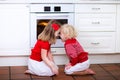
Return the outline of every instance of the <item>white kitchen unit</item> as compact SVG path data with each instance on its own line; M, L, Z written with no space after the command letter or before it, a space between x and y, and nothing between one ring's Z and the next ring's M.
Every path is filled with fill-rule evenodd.
M29 0L0 0L0 3L29 3Z
M38 3L36 4L41 3L39 4L44 3L49 3L47 4L52 3L58 3L56 4L60 3L64 3L62 4L67 3L74 3L76 1L74 0L29 0L31 4L32 3Z
M65 53L65 49L63 48L51 48L51 50L52 54L57 55L64 55Z
M120 53L120 4L118 4L117 7L117 31L116 38L117 36L116 47L116 52L119 53Z
M29 37L29 8L28 4L0 4L0 56L11 56L24 55L29 54L29 49L30 49L29 45L30 47L29 42L30 38Z
M78 39L78 40L84 48L85 50L86 51L87 51L91 54L103 54L107 53L105 54L111 53L115 53L115 33L113 32L79 32L77 39Z
M116 43L115 45L116 39L116 34L115 36L116 32L116 5L112 4L75 4L75 26L79 33L77 38L78 38L79 41L85 49L87 51L92 54L111 53L115 53Z

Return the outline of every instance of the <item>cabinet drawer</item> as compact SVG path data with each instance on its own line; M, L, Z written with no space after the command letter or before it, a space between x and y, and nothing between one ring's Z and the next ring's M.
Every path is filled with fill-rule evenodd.
M54 54L65 54L65 52L64 48L51 48L51 53Z
M103 53L114 53L115 51L115 33L113 32L80 32L78 35L77 40L78 38L78 40L84 48L84 49L90 53L98 53L96 54Z
M0 3L29 3L29 0L0 0Z
M76 14L75 18L76 22L75 20L76 28L79 29L81 31L115 31L116 17L116 15L114 14Z
M75 12L83 12L81 13L86 12L116 12L116 5L106 4L108 5L104 4L76 4L75 7Z

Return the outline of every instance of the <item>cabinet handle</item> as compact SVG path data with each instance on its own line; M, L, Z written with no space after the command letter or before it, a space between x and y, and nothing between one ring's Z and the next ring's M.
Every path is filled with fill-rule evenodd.
M100 8L92 8L92 10L96 10L97 11L102 9Z
M92 42L91 44L95 45L99 45L101 43L97 42Z
M92 22L92 24L100 24L99 20L98 22Z
M51 51L51 53L56 53L56 51Z

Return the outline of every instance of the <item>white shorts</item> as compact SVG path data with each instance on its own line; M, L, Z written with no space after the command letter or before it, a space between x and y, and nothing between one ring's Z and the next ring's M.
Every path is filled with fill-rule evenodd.
M55 74L51 71L50 67L48 67L42 60L41 62L30 59L28 61L28 69L30 72L30 73L40 76L51 76ZM57 65L56 66L58 69Z
M86 61L81 63L78 63L70 68L71 69L65 69L65 73L68 74L72 74L74 72L78 71L82 71L88 69L90 65L89 60Z

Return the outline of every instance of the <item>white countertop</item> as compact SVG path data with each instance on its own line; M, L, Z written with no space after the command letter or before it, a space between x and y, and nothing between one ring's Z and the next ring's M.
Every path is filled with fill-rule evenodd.
M120 0L30 0L30 3L120 3Z
M76 0L75 4L76 3L120 3L120 0Z
M46 4L49 3L57 3L55 4L64 3L120 3L120 0L0 0L0 3L12 3L10 4L15 3L43 3L41 4L46 3Z

